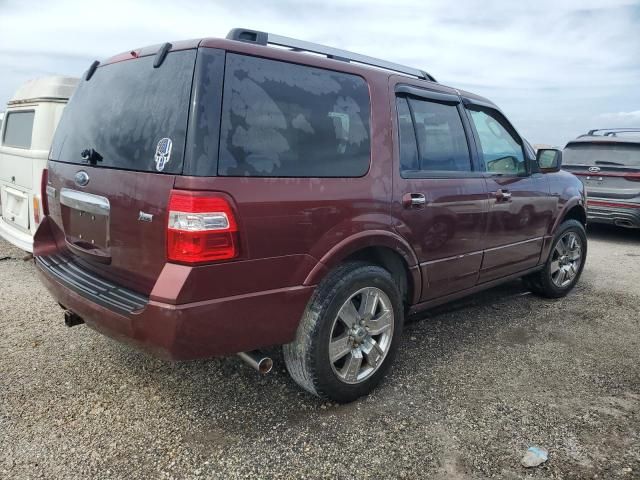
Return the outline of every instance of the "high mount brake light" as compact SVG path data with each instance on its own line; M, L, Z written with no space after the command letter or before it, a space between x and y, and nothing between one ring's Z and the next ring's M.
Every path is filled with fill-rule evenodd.
M169 202L169 216L167 230L167 256L169 261L191 264L197 264L231 259L239 256L238 231L235 216L228 200L223 195L206 192L196 192L177 190L172 190Z

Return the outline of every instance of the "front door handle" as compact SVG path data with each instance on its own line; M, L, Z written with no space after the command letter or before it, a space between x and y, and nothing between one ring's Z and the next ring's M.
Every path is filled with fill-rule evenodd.
M507 190L502 189L498 189L494 194L497 200L498 201L502 201L507 202L511 201L512 194Z
M427 201L425 195L421 193L407 193L403 195L402 200L403 206L406 208L420 208L426 205Z

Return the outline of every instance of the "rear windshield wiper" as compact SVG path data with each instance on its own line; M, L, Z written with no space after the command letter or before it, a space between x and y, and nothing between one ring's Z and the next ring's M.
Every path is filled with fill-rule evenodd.
M86 149L81 152L81 156L83 160L93 166L96 166L98 162L102 161L103 157L95 150L92 148Z
M608 161L603 161L597 160L593 163L600 165L606 165L621 166L625 166L624 164L616 162Z

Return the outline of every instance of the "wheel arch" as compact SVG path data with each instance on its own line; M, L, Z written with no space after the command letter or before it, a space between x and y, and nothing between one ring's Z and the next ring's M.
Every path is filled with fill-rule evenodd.
M582 225L586 227L587 218L585 205L582 199L574 198L565 204L563 211L556 219L547 237L546 236L540 259L542 263L546 262L551 252L551 247L555 236L561 224L567 220L571 219L579 221Z
M581 204L577 204L572 207L566 211L560 223L561 223L567 220L572 219L579 221L585 227L587 222L587 217L585 208Z
M579 221L582 225L586 227L587 220L586 207L582 199L577 198L573 198L566 203L561 214L557 218L550 233L551 235L555 235L560 225L565 221L569 219L573 219Z
M314 285L318 283L336 266L347 261L365 261L382 267L388 270L396 281L406 303L411 304L418 302L422 286L422 280L416 254L406 240L396 234L386 231L369 231L355 234L341 241L322 256L319 262L309 274L303 284L308 285Z

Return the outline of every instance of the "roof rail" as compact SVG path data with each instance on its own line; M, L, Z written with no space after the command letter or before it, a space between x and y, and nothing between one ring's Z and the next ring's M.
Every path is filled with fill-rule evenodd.
M640 133L640 128L626 128L622 129L617 129L613 131L607 131L604 136L617 136L617 134L624 133Z
M429 81L436 82L435 78L425 71L364 55L323 45L269 33L247 29L239 28L233 28L227 35L227 39L240 41L262 45L274 45L291 48L295 51L302 51L325 55L329 58L341 61L350 62L354 62L405 74Z
M636 132L636 131L640 132L640 128L628 127L614 127L616 128L611 128L593 129L588 131L587 135L591 136L596 134L596 132L605 132L604 135L606 136L610 134L620 133L627 132Z

